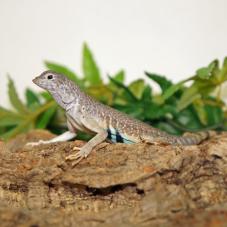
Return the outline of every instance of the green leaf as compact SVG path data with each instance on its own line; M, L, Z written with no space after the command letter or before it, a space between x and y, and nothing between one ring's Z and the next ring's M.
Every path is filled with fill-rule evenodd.
M216 74L218 82L217 84L219 84L225 82L227 79L227 57L225 57L223 63L222 67Z
M20 123L20 122L24 119L22 118L26 116L21 116L18 114L8 110L0 106L0 127L3 127L16 125Z
M107 85L110 90L111 90L112 94L115 98L120 97L122 92L122 89L118 89L120 88L114 83L110 80L108 84ZM112 77L114 80L122 84L124 83L125 75L125 74L123 70L120 71L113 76Z
M98 85L94 86L88 86L90 87L86 88L86 92L91 96L102 102L107 103L105 104L111 105L113 102L113 93L109 87L105 85Z
M124 85L124 84L117 81L113 78L109 76L108 76L111 81L112 82L117 86L125 91L125 97L127 100L128 101L134 102L139 100L137 98L129 89L129 88Z
M183 80L176 84L174 84L170 86L166 89L162 95L163 102L170 98L171 97L178 91L183 89L184 88L184 84L187 82L195 79L195 76L193 76L188 78L184 80Z
M142 98L141 96L141 101L144 103L150 102L152 99L152 90L150 86L148 85L146 85L143 91Z
M113 76L114 80L115 80L121 83L124 83L125 78L125 74L124 70L121 70L118 72Z
M42 114L38 120L36 126L36 128L43 128L41 129L48 127L46 126L50 123L51 119L54 115L57 109L57 106L53 106L51 107Z
M215 125L220 124L222 126L224 119L224 113L223 109L219 106L209 105L205 105L205 110L207 114L207 117L208 125Z
M207 113L204 107L204 102L203 104L202 100L199 99L193 103L193 105L197 113L198 117L200 121L203 125L207 125L208 121L207 117Z
M27 114L29 112L25 105L22 102L19 98L18 94L15 87L13 80L9 77L8 78L8 95L11 103L14 108L19 112L23 114Z
M8 116L1 117L0 126L1 127L5 127L14 126L19 124L24 120L20 117L18 116L6 115Z
M200 121L197 114L192 106L189 106L189 107L176 114L174 119L173 119L176 123L180 123L184 128L185 129L196 129L203 128L203 126Z
M208 67L203 67L197 70L196 72L196 76L197 76L201 79L208 79L213 75L213 71L218 67L218 60L215 60L209 64Z
M15 136L20 133L25 132L29 126L28 121L23 121L15 127L0 135L2 136L0 136L2 139L6 139L6 140Z
M227 67L227 56L226 56L223 61L223 63L222 67L225 68Z
M13 137L20 133L24 132L34 127L34 124L38 116L50 109L55 105L56 105L53 101L44 104L38 108L33 112L28 112L27 115L21 115L23 116L22 118L20 114L16 116L21 117L21 121L14 127L6 132L2 134L1 133L1 138L8 139Z
M52 97L48 92L44 91L39 93L41 94L40 95L47 101L49 101L53 99Z
M163 100L163 102L167 100L172 96L179 90L183 88L183 82L182 82L175 84L171 86L166 90L164 92L162 96L161 96Z
M5 116L12 115L13 116L17 116L17 114L4 108L0 106L0 118L4 117Z
M139 79L137 80L136 80L131 83L130 84L128 87L129 89L132 93L137 99L140 99L143 93L145 87L145 83L143 79Z
M131 104L123 105L118 105L114 106L114 107L122 112L126 113L131 116L138 119L142 120L144 119L143 110L142 106L137 103L133 104L129 103Z
M81 86L82 83L78 76L77 76L75 72L72 71L72 70L65 66L60 64L48 61L44 61L45 66L50 70L52 70L56 72L64 75L68 78L73 81L80 86Z
M146 72L144 73L151 79L157 83L160 87L162 91L163 92L165 92L171 85L172 87L172 82L165 77L157 74Z
M162 118L167 117L167 115L170 115L172 117L173 114L176 114L176 110L173 106L167 105L159 105L155 103L151 103L150 101L150 104L145 106L145 110L144 114L147 120L148 119L154 120Z
M26 89L25 96L26 94L27 107L30 107L34 104L40 105L40 103L38 95L30 89Z
M83 46L83 58L82 63L83 73L86 80L91 85L98 85L102 84L102 82L100 74L99 69L94 59L91 51L87 45L86 42Z
M186 89L179 101L177 105L178 112L179 111L180 111L189 105L195 100L199 98L201 98L201 94L200 93L197 85L195 84L190 87Z

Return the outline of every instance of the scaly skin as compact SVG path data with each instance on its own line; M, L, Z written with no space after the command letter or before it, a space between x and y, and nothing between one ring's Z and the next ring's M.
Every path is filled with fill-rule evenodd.
M56 101L66 112L68 128L70 132L64 134L49 141L41 141L45 143L68 140L75 136L77 130L96 135L81 148L76 148L73 150L80 150L75 154L68 156L67 159L72 160L78 160L73 164L77 164L83 157L87 157L93 148L108 138L114 142L135 143L143 142L152 143L165 143L175 145L189 145L198 144L210 136L209 132L192 133L184 136L174 136L160 130L131 117L128 115L103 104L95 100L82 91L76 84L64 76L52 71L46 71L34 79L33 82L50 93ZM40 143L32 143L32 145L41 144Z

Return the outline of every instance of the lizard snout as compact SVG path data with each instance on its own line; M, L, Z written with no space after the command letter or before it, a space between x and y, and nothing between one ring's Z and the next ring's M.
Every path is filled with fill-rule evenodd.
M39 78L37 77L33 79L32 82L38 85L38 82Z

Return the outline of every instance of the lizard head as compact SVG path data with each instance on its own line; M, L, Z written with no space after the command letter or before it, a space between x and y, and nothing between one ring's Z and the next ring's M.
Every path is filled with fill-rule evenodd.
M35 84L44 89L48 91L54 98L63 108L74 100L76 99L77 94L76 90L78 89L74 82L70 80L63 75L57 73L49 70L44 72L39 76L32 80Z

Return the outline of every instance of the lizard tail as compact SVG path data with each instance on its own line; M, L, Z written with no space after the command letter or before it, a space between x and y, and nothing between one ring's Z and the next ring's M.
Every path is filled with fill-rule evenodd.
M192 133L186 133L182 136L177 137L176 135L175 140L173 140L173 144L180 145L192 145L199 144L203 141L217 134L215 131L202 131L204 132Z

